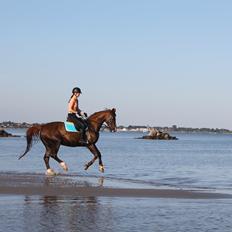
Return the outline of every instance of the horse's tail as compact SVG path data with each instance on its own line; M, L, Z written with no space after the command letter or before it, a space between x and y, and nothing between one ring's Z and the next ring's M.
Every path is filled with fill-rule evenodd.
M41 125L35 125L37 126L33 126L28 129L26 133L27 145L25 152L17 159L20 159L26 155L30 150L31 149L33 144L33 140L39 139L38 138L40 134L41 129Z

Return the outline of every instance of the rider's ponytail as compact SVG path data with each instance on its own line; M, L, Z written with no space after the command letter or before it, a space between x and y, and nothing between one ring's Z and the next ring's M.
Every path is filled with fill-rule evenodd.
M68 102L69 103L74 95L75 94L72 94Z

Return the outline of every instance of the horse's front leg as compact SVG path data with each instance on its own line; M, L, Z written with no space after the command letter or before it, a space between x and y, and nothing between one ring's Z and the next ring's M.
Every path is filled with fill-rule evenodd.
M101 154L99 150L98 149L95 144L93 144L86 147L91 151L91 152L94 156L94 158L89 162L85 165L85 170L86 170L94 163L97 158L99 159L99 170L102 172L104 172L104 168L101 158Z

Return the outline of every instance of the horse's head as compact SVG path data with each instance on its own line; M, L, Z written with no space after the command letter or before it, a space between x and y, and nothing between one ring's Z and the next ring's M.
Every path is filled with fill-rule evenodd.
M112 109L110 109L102 111L97 112L93 114L88 118L89 128L92 128L95 132L99 131L103 123L106 123L106 127L112 132L116 132L117 128L116 127L116 109L114 108Z
M117 131L116 122L116 110L114 107L113 109L108 111L106 115L105 122L106 123L108 127L111 132L115 132Z

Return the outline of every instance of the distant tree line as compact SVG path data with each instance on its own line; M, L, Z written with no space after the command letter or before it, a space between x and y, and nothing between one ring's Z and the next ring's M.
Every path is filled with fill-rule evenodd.
M0 128L28 128L32 126L33 125L35 124L26 123L26 122L21 123L9 121L5 121L0 123Z
M218 133L232 133L232 131L227 129L219 128L201 128L183 127L179 127L176 125L172 125L174 126L168 127L153 126L151 127L153 127L160 131L169 132L199 132ZM35 125L39 123L31 123L23 122L21 123L9 121L5 121L0 123L0 128L28 128L34 125ZM121 125L117 127L120 130L125 130L129 131L134 130L140 130L150 127L152 126L139 125L133 125L125 126ZM102 129L106 129L104 127L104 125Z
M165 127L157 126L153 126L152 127L157 129L158 130L166 132L200 132L217 133L232 133L232 131L228 129L218 128L201 128L183 127L179 127L175 125L171 126L173 127ZM147 126L130 125L126 127L124 126L120 126L117 128L122 130L124 129L129 130L133 130L147 128L152 126Z

